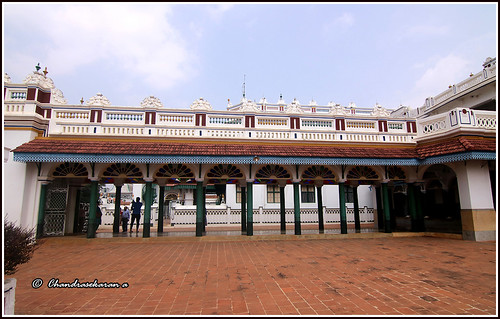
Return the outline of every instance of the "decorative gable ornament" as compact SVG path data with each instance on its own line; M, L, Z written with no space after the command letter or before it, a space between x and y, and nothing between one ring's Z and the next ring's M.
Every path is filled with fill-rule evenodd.
M67 99L65 99L63 94L61 90L56 88L53 88L51 91L51 98L50 103L53 104L68 104Z
M329 114L334 115L346 115L350 114L350 112L340 105L333 102L329 102L328 105L330 108Z
M304 112L299 102L295 97L294 99L291 103L287 105L286 109L286 113L293 113L297 114L304 113Z
M242 112L260 112L261 110L258 105L254 102L245 98L242 98L241 103L241 105L239 109Z
M110 106L111 104L109 100L104 96L100 93L97 93L96 95L92 97L87 101L87 105L92 106L90 105L97 106Z
M4 83L9 84L11 83L11 79L9 75L6 73L4 73Z
M196 100L191 104L190 108L193 110L212 110L212 107L209 102L200 97L200 98Z
M163 105L159 98L157 98L153 96L150 96L146 98L141 102L141 106L146 108L147 107L159 108L163 107Z
M385 117L390 115L390 111L387 110L377 103L376 104L372 112L371 111L371 115L378 117Z
M41 73L37 71L33 71L33 73L27 75L24 81L25 84L30 85L36 85L42 87L42 88L51 89L55 88L55 86L52 80Z

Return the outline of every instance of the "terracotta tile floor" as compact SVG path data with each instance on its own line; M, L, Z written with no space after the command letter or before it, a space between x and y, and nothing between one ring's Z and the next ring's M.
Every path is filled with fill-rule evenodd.
M496 276L496 242L475 242L444 238L422 237L378 237L373 234L366 234L366 238L350 238L338 235L323 238L292 240L255 240L257 236L244 240L233 240L226 238L206 240L179 237L135 238L50 238L38 249L30 262L21 266L13 277L17 278L15 313L21 315L319 315L497 315ZM59 279L59 283L88 282L129 284L127 288L49 288L48 283L53 278ZM38 278L44 281L39 289L32 288L32 282Z

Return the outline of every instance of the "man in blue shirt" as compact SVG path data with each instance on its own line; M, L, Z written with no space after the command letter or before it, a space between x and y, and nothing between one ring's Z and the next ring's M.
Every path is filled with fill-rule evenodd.
M141 211L142 204L140 201L140 197L137 197L135 203L133 200L132 203L132 214L130 228L130 232L133 232L133 228L134 220L137 220L136 232L138 232L139 225L140 221Z

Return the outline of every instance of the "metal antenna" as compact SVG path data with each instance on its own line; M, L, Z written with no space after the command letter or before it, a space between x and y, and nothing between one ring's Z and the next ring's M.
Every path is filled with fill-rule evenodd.
M243 93L243 97L244 99L246 95L245 92L245 86L246 82L245 84L246 75L244 73L244 80L242 88Z

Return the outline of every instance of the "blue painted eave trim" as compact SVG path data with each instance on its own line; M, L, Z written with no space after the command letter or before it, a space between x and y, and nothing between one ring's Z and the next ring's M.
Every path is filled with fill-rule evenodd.
M21 162L77 162L100 163L114 163L118 162L127 163L149 163L153 164L174 163L182 163L191 164L195 163L208 164L271 164L294 165L312 165L316 164L323 165L405 165L410 166L435 164L468 160L496 160L496 153L492 152L468 152L431 157L422 160L414 158L403 159L353 158L300 157L281 157L261 156L256 162L253 156L198 156L176 155L132 155L88 154L22 153L14 152L14 161Z

